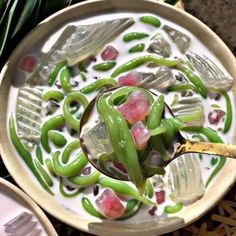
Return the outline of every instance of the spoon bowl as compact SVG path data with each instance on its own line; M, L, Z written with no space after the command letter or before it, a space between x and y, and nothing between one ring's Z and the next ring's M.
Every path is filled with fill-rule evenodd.
M121 88L122 87L114 87L97 96L87 107L84 112L81 120L80 137L81 146L88 160L94 167L107 176L117 179L126 181L130 180L133 181L124 165L116 155L112 146L106 125L99 115L97 107L98 100L105 94L109 95ZM157 173L161 175L165 173L164 167L167 165L179 156L186 153L212 154L222 156L236 158L236 146L227 144L207 142L191 141L184 138L180 131L184 131L190 129L183 123L174 117L170 107L164 102L164 109L161 116L167 118L175 119L176 125L178 126L178 130L172 138L173 138L167 149L168 157L162 156L159 152L151 150L148 154L145 149L136 151L139 152L143 152L143 160L139 160L139 164L143 167L142 171L144 178L149 178ZM156 135L163 133L168 132L168 128L160 126L152 132ZM146 90L154 99L158 97L158 95L152 92Z
M86 157L91 164L98 170L105 175L117 179L128 181L130 180L128 175L126 171L124 172L122 176L111 172L107 169L102 167L102 162L106 162L106 157L99 158L100 154L103 153L111 154L113 151L111 144L110 145L108 134L104 122L99 122L99 115L96 108L96 103L100 96L99 95L93 99L85 109L81 118L79 136L81 147ZM97 116L93 121L93 126L91 126L91 114ZM103 141L107 140L107 145L104 141L102 144L99 140L103 140ZM105 91L107 92L113 90L114 88ZM97 122L96 120L97 117Z

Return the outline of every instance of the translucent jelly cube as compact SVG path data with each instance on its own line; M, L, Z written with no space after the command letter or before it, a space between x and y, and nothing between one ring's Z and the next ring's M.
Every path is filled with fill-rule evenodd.
M160 91L168 89L170 86L175 84L175 80L173 75L171 71L168 67L162 66L160 67L159 67L155 74L151 74L149 73L143 74L143 76L144 78L141 86L148 89L153 88L154 88Z
M224 89L226 90L232 87L233 79L230 75L227 74L220 68L209 58L205 56L203 57L195 53L191 52L188 52L186 56L193 66L197 71L201 77L206 87L212 89Z
M17 126L20 137L30 141L34 140L35 142L39 141L41 125L42 123L41 119L42 105L42 96L43 90L38 87L31 88L29 87L22 87L24 88L20 88L18 93L16 110Z
M190 37L183 33L169 26L165 25L164 24L163 29L170 37L176 44L182 54L186 53L186 52L190 45L191 39Z
M119 199L111 190L107 189L104 190L104 191L96 201L96 203L101 212L109 219L114 219L119 217L123 215L125 211L125 208Z
M205 187L203 182L202 175L198 155L190 153L180 156L169 164L169 172L168 181L171 188L171 197L175 202L179 203L190 204L198 200L204 195L205 191Z
M26 212L24 212L14 218L10 221L5 224L4 225L6 234L10 236L24 236L28 235L35 236L41 235L41 229L36 228L38 224L38 222L34 221L32 221L33 215Z
M171 52L170 45L167 41L161 34L157 34L154 39L152 43L149 46L148 51L152 53L155 53L163 57L169 57Z
M82 133L82 138L84 142L85 143L89 153L93 156L96 157L103 153L108 153L108 154L113 152L113 149L110 142L106 126L104 122L100 121L99 123L92 128Z
M194 126L202 126L204 123L205 119L203 102L201 97L199 96L191 96L183 98L179 101L173 106L172 107L172 111L175 117L179 118L186 124Z
M116 60L117 57L119 53L113 46L109 45L104 49L104 50L101 55L102 59L106 61L109 60Z
M133 138L134 138L137 150L141 150L145 149L146 146L151 134L147 127L146 127L142 121L138 121L131 127L131 131Z
M170 68L163 66L161 66L157 71L155 74L155 81L156 81L155 85L154 85L156 89L162 90L166 89L175 83L175 79L174 78L171 70L170 69Z
M141 84L142 80L142 75L138 72L134 70L135 71L132 71L118 78L118 84L121 86L139 86Z
M23 213L17 216L13 219L4 225L5 227L5 232L11 233L15 233L16 232L21 228L29 221L31 220L33 216L30 214L26 212L23 212Z
M133 92L127 99L127 101L118 107L118 111L122 113L122 114L125 118L130 124L134 124L139 121L144 120L149 113L150 107L150 105L147 97L143 92L137 91L138 92Z

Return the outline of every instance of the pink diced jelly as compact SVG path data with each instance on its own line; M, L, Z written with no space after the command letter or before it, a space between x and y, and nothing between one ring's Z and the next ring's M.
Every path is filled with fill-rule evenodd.
M221 119L221 118L225 116L226 113L222 110L218 109L217 110L213 110L215 111L209 113L208 115L208 119L211 125L212 124L217 125Z
M37 63L37 58L35 56L27 55L25 56L21 59L19 66L19 70L20 69L26 72L30 72L29 73L33 72L34 69Z
M142 81L142 77L140 73L136 71L132 71L130 72L125 75L118 78L118 84L122 86L138 86L140 85Z
M115 219L123 215L125 211L125 208L117 196L109 189L105 189L98 199L97 198L96 203L100 211L109 219Z
M131 131L133 138L134 138L137 150L141 150L145 149L145 148L150 137L150 132L146 126L144 125L142 121L140 121L136 123L131 127Z
M127 173L127 171L124 165L123 164L119 162L114 160L113 163L114 166L119 170L125 173Z
M149 113L150 107L150 105L147 97L143 92L139 91L136 91L138 92L134 92L128 97L127 102L126 102L118 107L118 111L120 111L128 122L131 124L135 124L136 122L144 120Z
M156 197L156 201L158 204L162 204L165 200L165 191L163 190L159 190L161 191L155 192Z
M117 57L119 52L112 46L110 45L108 45L104 50L101 55L102 59L106 61L109 60L115 60Z

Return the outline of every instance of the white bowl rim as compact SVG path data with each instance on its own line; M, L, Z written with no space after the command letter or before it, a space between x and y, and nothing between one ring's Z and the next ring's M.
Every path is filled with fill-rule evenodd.
M124 224L114 223L104 223L100 224L100 220L92 222L86 220L61 206L54 203L53 198L38 188L36 183L30 179L28 175L20 172L22 167L15 165L15 158L9 158L14 152L8 148L8 144L1 131L0 142L0 151L5 165L19 186L32 197L32 199L48 212L52 215L65 223L81 230L100 235L120 235L122 231L122 235L136 235L146 233L153 235L169 232L184 226L196 220L204 214L216 204L230 188L233 184L236 178L236 171L235 173L236 163L234 160L228 160L218 176L216 178L217 186L209 186L207 193L204 197L184 210L180 213L175 215L177 217L181 215L185 221L179 221L178 217L171 226L160 226L155 222L147 227L144 227L145 224L139 224L142 227L138 227L138 224L132 230L132 226L124 227ZM9 76L9 68L13 67L23 50L28 44L31 45L30 40L43 30L49 31L53 26L57 26L66 20L74 20L75 13L79 16L83 16L89 12L94 14L101 13L105 10L110 9L126 9L131 11L144 9L148 9L148 12L155 13L173 21L183 26L196 35L198 35L200 40L210 48L210 49L222 63L231 75L236 78L236 62L235 58L231 52L218 36L205 25L201 22L189 14L167 4L160 3L153 0L96 0L92 0L79 3L66 8L54 14L43 21L29 34L25 38L14 51L0 73L0 98L7 94L4 90L5 86L9 85L5 77ZM0 121L4 116L5 108L0 107ZM6 128L1 123L0 128L6 135ZM109 233L106 227L107 224L109 227ZM121 224L123 228L120 228Z

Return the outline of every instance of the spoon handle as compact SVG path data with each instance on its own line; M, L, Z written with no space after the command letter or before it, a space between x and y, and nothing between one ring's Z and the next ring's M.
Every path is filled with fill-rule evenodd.
M186 142L177 147L175 154L176 157L182 154L187 153L196 153L211 154L228 157L236 159L236 145L232 145L219 143L203 142L198 142L186 140Z

